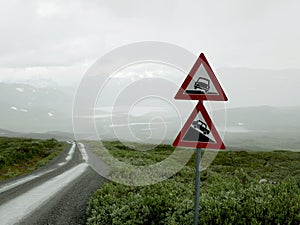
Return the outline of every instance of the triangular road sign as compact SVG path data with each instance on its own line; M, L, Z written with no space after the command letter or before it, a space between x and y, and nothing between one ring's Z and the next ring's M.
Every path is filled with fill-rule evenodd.
M201 101L200 100L194 109L184 126L178 135L173 143L173 146L191 147L196 148L224 149L225 149L225 146L209 116Z
M203 53L201 53L191 70L184 81L181 87L174 98L177 99L200 100L207 100L226 101L228 100L226 95L223 90Z

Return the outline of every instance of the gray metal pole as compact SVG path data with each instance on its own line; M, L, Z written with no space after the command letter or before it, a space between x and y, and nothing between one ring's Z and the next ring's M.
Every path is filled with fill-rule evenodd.
M198 225L199 213L200 195L200 171L201 153L201 148L197 148L196 151L196 171L195 188L195 194L194 211L194 225Z

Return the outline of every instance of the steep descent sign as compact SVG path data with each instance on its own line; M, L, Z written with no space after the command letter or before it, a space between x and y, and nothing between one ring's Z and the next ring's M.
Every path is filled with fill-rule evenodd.
M181 87L174 98L176 99L199 100L227 101L227 97L224 92L206 58L203 53L201 53L188 75L184 81Z
M223 143L217 131L208 114L201 101L199 101L182 129L178 135L173 143L174 146L192 147L197 148L225 149L225 145Z

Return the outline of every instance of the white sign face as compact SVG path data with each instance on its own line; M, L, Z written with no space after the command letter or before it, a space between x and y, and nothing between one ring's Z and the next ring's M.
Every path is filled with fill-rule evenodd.
M217 95L218 93L210 77L204 67L202 63L188 85L184 93L187 94L200 94Z
M201 53L197 60L179 89L174 99L198 100L228 101L228 100L222 88L204 55Z

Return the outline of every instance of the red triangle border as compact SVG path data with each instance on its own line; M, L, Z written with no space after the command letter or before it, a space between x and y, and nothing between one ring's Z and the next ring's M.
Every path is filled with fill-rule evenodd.
M220 84L215 75L204 54L202 52L200 55L193 66L191 70L184 81L182 85L178 91L175 97L175 99L198 100L202 100L223 101L227 101L228 99ZM217 95L213 94L214 95L206 94L185 94L184 92L192 80L192 79L198 70L202 63L202 65L203 65L212 82L216 89L218 93Z
M179 133L173 143L173 146L189 147L194 148L200 148L219 149L226 149L226 148L220 136L213 123L204 106L202 102L200 100L187 120L181 131ZM183 140L183 138L188 130L190 126L198 114L200 112L201 112L203 117L213 136L216 142L214 143L206 142L202 142L194 141L196 142L191 141L187 141Z

